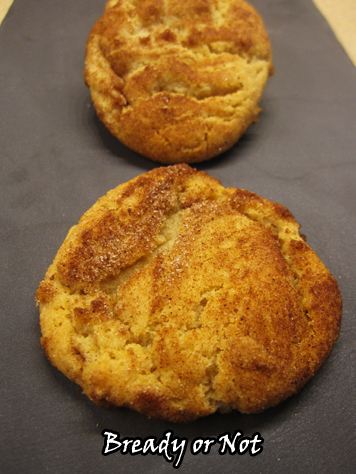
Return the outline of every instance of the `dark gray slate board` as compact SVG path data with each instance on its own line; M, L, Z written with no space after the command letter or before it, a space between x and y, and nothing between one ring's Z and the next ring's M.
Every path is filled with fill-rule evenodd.
M1 224L0 228L1 278L0 355L1 359L0 410L0 472L5 474L20 473L174 473L174 467L161 456L112 454L106 457L101 454L104 439L100 433L105 429L117 431L123 437L163 437L166 429L191 443L197 437L214 437L239 430L249 437L258 431L264 440L262 453L254 457L218 453L218 445L213 446L210 453L193 456L188 448L179 471L183 473L356 473L355 438L355 365L356 331L355 314L356 156L356 70L311 0L252 0L264 19L272 41L276 74L269 82L262 101L263 112L259 123L251 127L238 144L222 156L197 166L221 180L224 185L245 188L288 207L295 215L311 245L339 282L344 301L343 324L339 341L327 363L299 395L260 415L214 415L187 426L179 426L149 419L125 409L107 410L96 407L81 394L78 388L48 363L39 345L40 333L34 295L38 285L69 229L94 202L112 188L158 165L126 149L114 139L95 116L88 91L83 82L83 65L86 40L92 26L104 8L104 0L15 0L0 29L0 102Z

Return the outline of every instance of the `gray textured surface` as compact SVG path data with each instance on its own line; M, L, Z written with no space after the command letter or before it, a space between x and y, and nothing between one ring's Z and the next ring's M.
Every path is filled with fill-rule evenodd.
M127 149L114 139L95 116L88 91L83 82L83 65L86 40L90 29L105 7L103 0L16 0L0 29L0 145L1 219L0 232L1 278L0 355L1 359L0 410L0 473L135 473L163 473L175 471L172 466L159 456L100 455L103 446L102 429L110 429L131 437L163 436L165 430L172 429L176 436L192 439L241 430L249 436L258 431L265 439L263 453L255 457L232 455L220 456L214 446L209 455L193 456L187 451L179 471L185 473L352 473L356 472L355 441L356 421L355 390L355 370L356 334L354 284L355 280L356 190L355 124L356 112L356 71L324 20L309 0L251 0L263 16L272 42L276 73L267 86L262 103L264 111L258 124L251 127L237 145L222 156L197 166L221 180L224 185L244 188L288 207L300 222L310 244L339 282L344 302L343 322L340 338L330 358L318 374L299 395L260 415L214 415L184 427L147 419L128 410L105 410L95 406L79 393L78 388L48 363L39 345L40 333L34 295L38 285L69 229L94 202L111 188L157 166Z

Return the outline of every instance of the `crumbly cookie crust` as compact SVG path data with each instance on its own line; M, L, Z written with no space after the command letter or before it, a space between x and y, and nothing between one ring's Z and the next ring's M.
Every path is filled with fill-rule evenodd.
M156 161L169 164L198 162L221 154L235 143L251 123L255 122L260 111L259 102L268 77L273 71L270 43L262 20L253 7L243 0L145 0L112 0L107 3L106 10L91 32L88 40L85 67L85 80L90 89L94 105L101 120L120 141L133 150Z
M337 283L314 252L299 234L299 225L286 208L242 189L224 188L216 179L185 164L153 170L117 187L97 202L70 231L37 291L41 316L42 344L50 361L72 380L80 385L87 396L96 403L130 407L149 416L176 422L188 422L216 411L226 412L235 409L245 413L256 413L276 405L299 391L316 372L332 350L339 333L342 303Z

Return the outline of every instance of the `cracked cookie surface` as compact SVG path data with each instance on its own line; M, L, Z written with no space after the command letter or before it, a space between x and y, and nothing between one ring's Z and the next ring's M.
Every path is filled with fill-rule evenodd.
M70 231L37 291L41 316L42 344L50 361L72 380L80 385L86 395L96 403L130 407L149 416L176 422L188 422L216 411L226 412L235 409L245 413L255 413L277 404L300 390L315 373L331 352L339 333L341 313L341 299L337 284L323 264L299 234L299 225L286 208L241 189L225 188L208 174L194 170L186 164L153 170L117 187L97 202Z
M260 110L258 104L267 80L273 69L270 44L262 20L253 7L243 0L180 0L111 0L107 4L105 13L95 25L88 38L85 68L85 80L90 89L94 105L101 120L120 141L133 150L156 161L167 163L193 163L214 157L229 149L239 138L250 124L256 121Z

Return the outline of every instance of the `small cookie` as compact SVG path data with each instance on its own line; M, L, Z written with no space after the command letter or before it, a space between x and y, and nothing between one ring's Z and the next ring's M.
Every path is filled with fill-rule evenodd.
M42 344L50 361L72 380L80 385L87 396L96 403L130 407L149 416L176 422L188 422L216 411L226 412L235 409L245 413L256 413L276 405L299 391L316 372L332 350L339 333L342 303L337 283L298 232L299 226L288 209L243 190L223 187L216 179L185 164L150 171L109 192L90 209L70 231L37 291L37 300L40 304Z
M217 156L234 145L249 125L257 120L260 109L258 105L268 77L273 71L270 44L262 20L253 7L243 0L222 0L218 2L211 0L112 0L107 3L105 12L93 28L88 39L85 67L85 80L90 89L92 98L99 117L113 135L128 147L144 156L166 164L199 162Z

